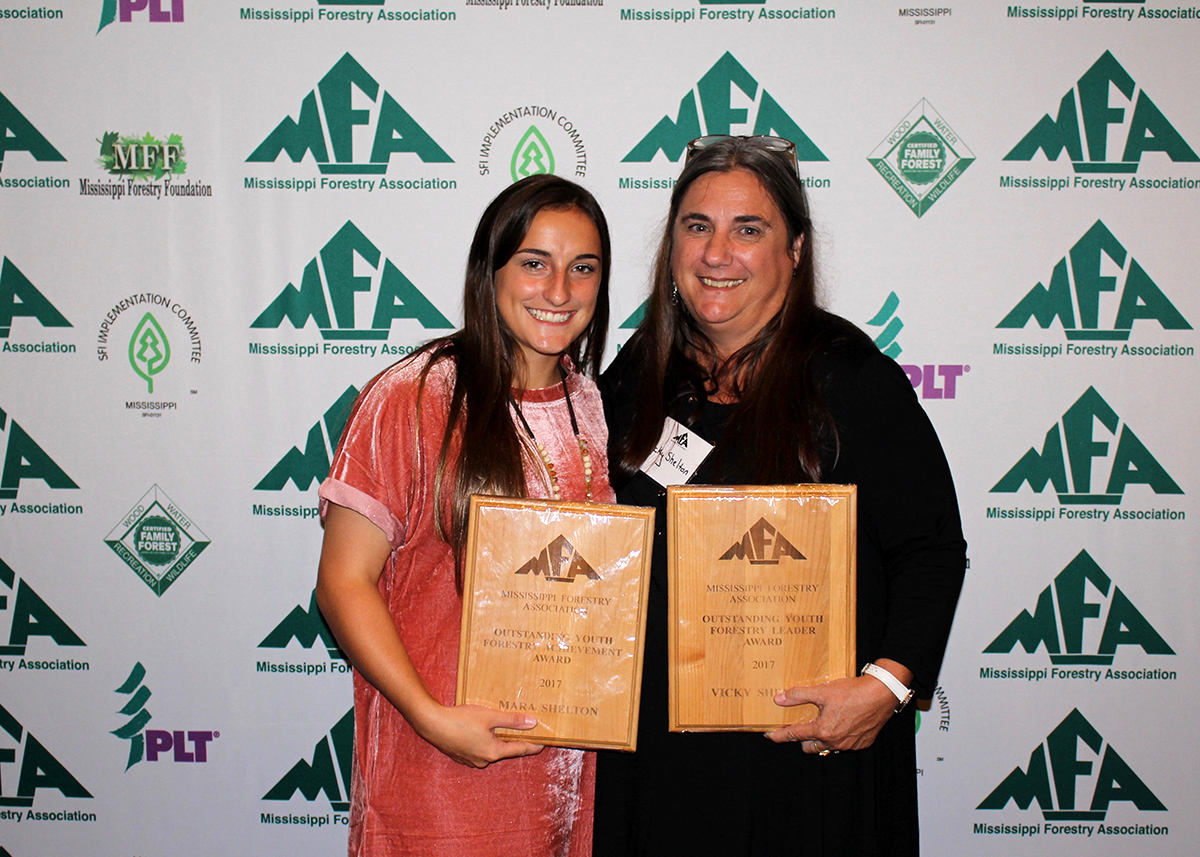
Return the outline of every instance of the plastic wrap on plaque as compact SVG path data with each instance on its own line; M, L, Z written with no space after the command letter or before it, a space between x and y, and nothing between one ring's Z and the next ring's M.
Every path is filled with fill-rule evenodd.
M815 706L780 707L772 700L781 689L855 676L856 582L856 485L815 485L773 486L678 486L668 488L669 661L670 731L767 731L816 716Z
M634 750L636 742L654 514L654 509L603 504L517 499L472 495L464 577L464 602L456 701L533 714L539 722L533 730L496 730L497 735L556 746Z

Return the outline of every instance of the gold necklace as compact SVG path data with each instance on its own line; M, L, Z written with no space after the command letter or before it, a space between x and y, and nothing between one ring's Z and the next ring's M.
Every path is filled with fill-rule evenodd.
M559 367L562 374L561 384L566 401L572 429L580 451L584 475L586 500L591 501L593 497L592 487L593 479L591 460L586 439L581 436L579 430L568 387L566 375ZM516 413L522 426L538 452L549 478L551 495L554 500L562 500L561 490L559 486L555 467L541 442L537 439L522 412L520 402L513 401Z

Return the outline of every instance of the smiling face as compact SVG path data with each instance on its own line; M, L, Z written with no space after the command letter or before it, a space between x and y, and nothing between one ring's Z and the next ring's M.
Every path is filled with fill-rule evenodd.
M590 218L577 208L542 209L535 215L525 236L515 253L494 275L496 304L503 325L518 343L524 365L513 383L520 388L541 388L557 383L559 359L587 328L593 316L601 283L601 240L597 228Z
M751 341L757 333L782 307L800 254L802 235L789 242L787 226L775 202L753 174L740 168L724 172L709 172L696 179L684 194L672 230L672 274L679 293L698 326L716 346L719 356L724 359Z

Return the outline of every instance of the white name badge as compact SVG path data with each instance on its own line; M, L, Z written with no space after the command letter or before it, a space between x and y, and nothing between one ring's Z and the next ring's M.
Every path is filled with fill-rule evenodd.
M665 420L663 432L654 450L641 466L641 470L662 486L684 485L714 447L670 417Z

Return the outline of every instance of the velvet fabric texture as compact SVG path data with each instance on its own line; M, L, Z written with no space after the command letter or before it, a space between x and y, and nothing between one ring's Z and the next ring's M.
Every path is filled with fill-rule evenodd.
M399 712L356 671L354 675L355 719L355 757L351 793L349 853L353 857L481 857L519 855L542 857L587 857L591 852L595 757L592 752L548 747L538 755L501 761L481 770L458 765L416 734ZM462 603L456 589L452 548L436 534L434 481L454 376L454 363L442 360L429 372L423 394L418 395L425 359L404 361L384 372L365 390L347 424L329 476L320 489L322 516L330 502L358 511L382 529L393 549L378 584L413 663L432 695L445 705L454 703ZM526 419L554 465L564 500L585 499L584 470L561 385L517 393ZM596 385L573 371L567 380L581 435L589 442L595 501L615 501L607 476L606 431ZM532 447L522 455L529 497L549 498L549 484L542 459Z

